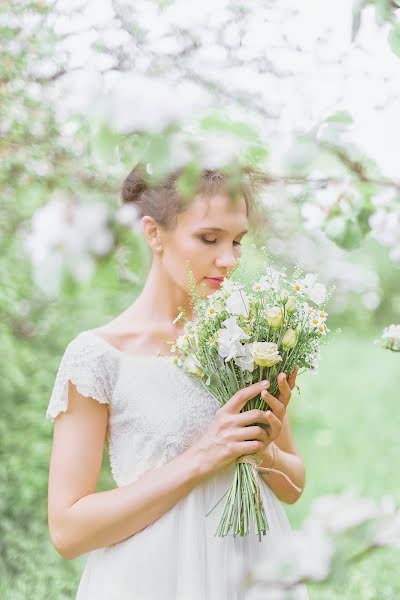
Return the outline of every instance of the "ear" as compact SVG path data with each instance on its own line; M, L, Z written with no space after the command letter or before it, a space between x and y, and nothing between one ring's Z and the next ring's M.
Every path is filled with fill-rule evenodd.
M152 251L158 254L162 252L161 230L160 225L156 222L154 218L148 215L144 215L141 220L142 229L144 236L148 243Z

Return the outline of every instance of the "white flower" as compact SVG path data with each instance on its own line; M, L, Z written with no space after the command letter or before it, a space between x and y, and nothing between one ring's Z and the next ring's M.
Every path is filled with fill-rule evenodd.
M266 282L260 281L258 281L254 283L252 287L253 291L258 292L266 291L268 289L268 285Z
M386 496L382 499L381 506L381 513L374 525L374 529L372 543L379 546L384 546L389 545L400 549L400 513L392 496Z
M326 296L326 288L323 284L319 283L315 283L309 291L307 292L309 299L318 305L322 304L325 300Z
M216 294L224 292L228 294L232 293L237 290L243 289L244 285L239 282L233 280L227 277L226 276L223 280L219 290L217 290Z
M247 370L251 372L256 368L253 358L252 353L252 343L243 345L244 355L239 356L234 359L235 364L244 370Z
M305 287L302 281L300 280L298 280L293 283L293 288L297 294L303 294L305 290Z
M383 331L381 339L381 345L385 348L389 349L393 351L400 351L400 324L391 324L390 326L386 327Z
M331 569L331 563L335 553L335 543L321 530L316 529L311 531L305 530L290 531L280 535L274 542L274 552L269 554L267 558L259 559L254 565L250 565L251 575L258 581L267 583L280 581L287 584L294 583L303 578L315 581L321 581L328 577ZM286 592L283 598L289 597Z
M190 339L190 337L187 333L180 335L177 339L175 344L179 349L184 350L188 348L188 344Z
M230 313L235 315L239 315L248 316L249 312L249 300L245 291L241 290L236 290L227 298L226 303L226 310Z
M296 280L293 285L295 291L299 294L303 294L307 296L313 302L318 305L322 304L325 300L326 296L326 287L322 284L316 282L317 274L309 273L301 280Z
M317 367L318 367L318 363L320 356L320 354L318 350L311 352L306 355L304 360L309 366L311 370L316 371Z
M317 274L313 273L310 273L306 274L303 280L303 284L306 290L309 291L314 285L317 279Z
M233 358L240 356L244 356L245 352L241 343L240 340L250 338L237 323L235 317L231 317L222 322L224 328L220 328L217 332L218 353L221 357L225 358L225 362L227 362Z
M190 356L186 357L183 361L183 365L186 370L190 373L194 374L200 377L203 373L199 367L198 366L194 358Z
M168 360L174 364L179 367L182 367L183 363L182 359L176 356L171 356L173 357L167 357L167 361Z
M254 342L251 347L253 359L257 365L270 367L282 361L282 357L280 356L277 344L272 342Z
M221 308L214 304L211 304L207 306L206 311L206 316L209 318L214 318L221 312Z
M85 282L93 275L95 268L95 256L104 256L112 249L114 238L108 223L109 214L108 207L102 202L82 204L76 202L66 194L59 193L54 195L49 202L37 210L32 218L31 231L25 240L25 247L29 254L34 267L34 276L38 284L45 288L42 284L50 279L55 292L60 282L63 269L67 268L79 282ZM57 274L54 269L60 269Z
M228 335L220 334L218 337L218 354L227 362L233 358L239 357L244 355L243 347L240 341L231 339Z
M375 501L370 498L361 498L357 496L352 492L345 492L341 494L321 496L312 502L310 512L304 524L307 529L320 528L327 532L334 533L339 533L360 525L375 518L380 514L380 510Z
M267 267L264 275L260 278L260 282L264 283L267 289L271 289L276 290L279 288L281 277L283 279L284 273L275 269L271 267Z

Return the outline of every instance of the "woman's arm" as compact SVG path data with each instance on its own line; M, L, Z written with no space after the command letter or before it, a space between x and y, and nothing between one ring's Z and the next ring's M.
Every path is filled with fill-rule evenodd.
M292 480L295 485L303 490L305 483L305 465L296 448L290 426L288 416L286 413L282 421L282 428L278 437L267 446L262 456L263 462L259 465L262 467L271 467L273 459L273 468L283 472ZM301 495L301 492L297 492L283 476L278 473L271 472L266 474L260 473L263 478L281 501L291 504L297 501ZM274 450L272 447L273 443L275 446ZM275 452L275 461L273 458Z
M50 537L59 554L65 559L70 560L95 549L117 543L139 532L164 514L208 476L196 455L190 448L161 467L145 473L130 485L96 493L96 487L100 471L108 417L108 406L90 398L80 395L73 384L69 383L69 393L68 410L56 418L52 454L50 463L48 501L48 520Z

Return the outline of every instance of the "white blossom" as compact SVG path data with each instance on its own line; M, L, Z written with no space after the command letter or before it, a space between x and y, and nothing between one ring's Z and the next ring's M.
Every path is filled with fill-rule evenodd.
M235 290L226 300L226 308L229 313L236 315L248 316L249 312L249 300L247 295L245 291L241 290Z

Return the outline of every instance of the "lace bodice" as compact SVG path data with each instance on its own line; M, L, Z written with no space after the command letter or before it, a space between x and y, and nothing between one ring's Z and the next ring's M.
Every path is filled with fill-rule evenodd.
M108 404L109 415L107 429L107 438L111 468L114 480L118 486L127 485L135 480L146 471L165 463L191 445L205 430L219 407L218 401L206 390L202 384L173 363L167 356L147 355L133 355L121 352L90 330L81 333L68 344L60 363L46 414L47 418L54 422L56 416L62 411L68 410L68 380L75 384L80 394Z

